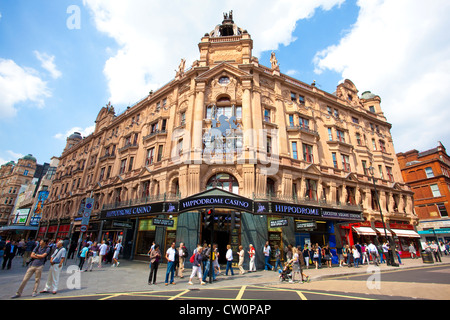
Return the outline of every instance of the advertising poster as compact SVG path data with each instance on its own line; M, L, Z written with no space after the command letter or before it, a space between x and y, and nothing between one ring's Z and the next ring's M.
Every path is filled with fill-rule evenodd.
M38 195L38 199L30 222L30 226L38 226L41 218L42 216L44 203L47 198L48 198L49 192L47 191L40 191Z

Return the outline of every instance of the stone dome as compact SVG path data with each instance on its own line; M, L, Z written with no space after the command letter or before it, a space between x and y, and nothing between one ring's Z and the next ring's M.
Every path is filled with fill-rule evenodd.
M74 132L73 134L68 137L68 139L73 140L81 140L82 138L81 134L78 132Z
M30 154L27 155L20 159L25 160L31 160L35 162L38 160Z
M369 91L366 91L362 93L361 99L367 100L372 99L374 99L376 96L377 98L377 96Z

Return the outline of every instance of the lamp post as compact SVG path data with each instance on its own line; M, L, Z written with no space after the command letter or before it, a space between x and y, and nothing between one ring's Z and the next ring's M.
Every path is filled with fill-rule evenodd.
M395 244L392 239L388 237L385 223L380 203L375 181L374 173L374 169L371 165L368 169L370 174L372 177L377 203L379 209L382 222L385 235L385 238L389 241L390 247L390 254L387 258L386 256L388 262L390 266L394 266L398 267L400 265L394 261L396 256L395 251Z

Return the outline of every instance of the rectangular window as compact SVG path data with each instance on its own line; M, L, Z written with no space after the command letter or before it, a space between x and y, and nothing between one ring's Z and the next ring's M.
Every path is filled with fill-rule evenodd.
M433 171L431 167L427 167L426 169L425 167L425 170L427 178L431 178L435 176L434 175Z
M334 116L337 118L339 118L339 111L336 109L334 109Z
M267 148L267 153L271 153L272 151L272 139L271 137L267 137L267 143L266 150Z
M306 187L305 198L308 200L317 200L317 183L315 180L307 179L306 180Z
M294 116L293 115L289 115L289 125L290 127L294 127Z
M309 163L313 163L313 145L303 144L303 160Z
M166 132L167 120L165 119L162 120L162 125L161 130L163 133Z
M298 142L292 142L292 147L293 159L298 159L297 143Z
M356 124L359 124L359 119L355 117L352 117L352 122Z
M299 95L299 103L301 104L305 104L305 100L304 96Z
M103 180L105 171L105 168L101 168L101 170L99 180L101 182Z
M372 139L372 144L374 152L375 150L376 152L377 148L376 144L375 139Z
M382 166L380 165L378 166L379 170L380 178L383 179L384 179L384 174L383 173Z
M440 213L441 217L448 217L448 213L446 209L445 204L437 204L438 209Z
M178 141L177 148L177 153L180 157L182 155L183 151L183 139L179 139Z
M346 171L351 171L349 157L348 155L343 155L342 153L341 157L343 169Z
M154 153L154 148L150 148L152 149L149 149L147 153L146 166L151 165L153 163Z
M158 147L158 151L157 162L160 162L162 160L163 152L163 145L161 145Z
M296 96L297 95L293 92L291 92L291 101L296 102L297 101Z
M106 178L108 178L106 179L110 178L111 170L112 170L112 166L108 166Z
M159 127L159 123L157 122L153 124L152 123L151 129L151 133L155 133L157 132Z
M344 132L340 130L336 130L337 136L337 140L341 142L344 142L345 144L345 134Z
M334 168L338 168L337 157L336 153L333 152L332 155L333 164Z
M383 140L379 140L379 143L380 149L382 152L386 152L386 148L385 143Z
M212 119L213 117L212 112L213 108L212 106L208 106L206 112L206 119Z
M366 160L362 160L362 164L363 170L364 175L368 175L368 170Z
M373 106L369 106L369 111L373 113L375 113L375 107Z
M357 145L361 146L362 145L360 133L356 133L356 135Z
M386 165L386 170L388 178L390 182L394 182L394 176L393 178L392 168L387 166Z
M270 111L269 109L264 109L264 121L269 122L271 122L271 118Z
M133 168L134 157L130 157L129 165L128 167L128 171L131 171Z
M125 173L126 167L126 162L127 160L125 159L121 161L120 170L119 174L121 174Z
M441 195L440 190L439 192L439 188L437 184L432 184L434 185L430 185L431 190L433 195L433 197L440 197Z
M299 120L299 124L302 128L309 129L309 119L301 118L300 116Z
M24 174L22 175L27 176L29 172L28 170L24 170Z
M332 110L332 108L331 107L327 107L327 111L329 115L333 115Z
M180 119L180 125L184 125L186 120L186 114L184 111L182 114L181 112Z
M333 141L332 130L331 128L328 128L328 135L329 141Z

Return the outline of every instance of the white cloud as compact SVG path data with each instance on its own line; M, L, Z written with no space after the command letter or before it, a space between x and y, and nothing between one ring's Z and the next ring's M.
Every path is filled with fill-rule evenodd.
M7 150L6 152L0 152L1 153L0 160L0 165L6 164L8 162L13 161L17 163L18 159L19 159L25 156L24 155L20 153L17 153L11 150Z
M41 53L37 51L33 51L36 57L41 63L42 68L43 68L48 71L53 79L57 79L61 77L62 73L58 70L54 62L55 58L55 56L51 56L46 53Z
M183 57L187 60L187 67L195 60L199 59L198 44L204 34L214 29L223 19L222 13L234 9L234 22L250 33L254 42L253 56L258 56L263 51L277 49L280 44L287 45L296 39L292 35L298 20L311 17L318 8L328 10L344 2L344 0L279 0L275 1L263 0L250 0L246 1L236 0L223 1L193 0L154 1L144 0L83 0L93 16L97 29L115 40L119 46L118 51L106 62L104 70L113 104L131 104L143 97L151 90L157 89L175 77L175 70Z
M54 135L54 138L59 140L66 141L67 138L71 135L76 132L78 132L80 133L82 137L86 137L93 133L95 129L95 125L88 127L83 129L83 128L78 127L74 127L70 129L64 133L58 133Z
M437 141L441 140L445 144L450 144L450 127L447 122L450 117L450 109L447 105L450 98L450 35L450 19L450 2L446 0L437 0L426 2L419 0L359 0L360 11L358 19L348 34L341 39L340 43L329 47L318 53L315 58L316 72L320 73L327 69L342 73L343 78L351 79L361 92L369 90L381 97L383 110L389 122L393 124L392 133L397 153L413 149L424 150L437 146Z
M45 98L51 97L51 93L47 86L47 83L40 78L36 70L29 68L23 68L18 65L12 60L0 58L0 108L1 118L10 118L15 116L17 111L16 104L23 102L30 101L36 103L36 107L43 107Z

